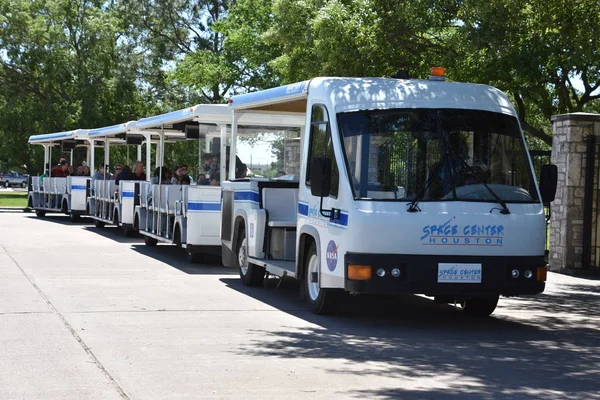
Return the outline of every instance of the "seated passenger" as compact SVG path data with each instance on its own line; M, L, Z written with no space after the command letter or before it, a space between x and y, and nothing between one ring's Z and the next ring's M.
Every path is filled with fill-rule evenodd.
M145 181L146 179L146 174L145 174L143 162L138 160L139 161L135 161L133 170L134 176L135 177L131 180Z
M119 173L115 179L115 183L118 187L120 181L123 180L136 180L136 175L134 174L129 166L126 165L122 167L122 171Z
M157 184L159 183L159 179L161 179L161 184L171 184L171 173L169 169L163 166L155 169L154 173L154 177L150 180L152 184Z
M115 180L117 176L122 170L122 168L121 164L116 164L114 168L114 174L111 175L110 180Z
M220 173L218 172L216 172L210 175L210 185L213 186L220 186Z
M105 173L105 168L102 164L98 166L98 170L94 174L92 177L92 179L97 180L107 180L111 179L111 174L109 173Z
M68 171L69 165L67 161L65 160L60 161L60 165L56 167L51 170L51 177L64 177L68 176Z
M248 177L247 176L247 172L248 170L246 164L242 163L236 165L236 171L235 175L236 179L240 179Z

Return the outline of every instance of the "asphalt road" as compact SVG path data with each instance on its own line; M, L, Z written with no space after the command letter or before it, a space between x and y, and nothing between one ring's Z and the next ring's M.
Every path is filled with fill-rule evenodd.
M67 217L55 216L39 219L32 214L0 212L0 399L202 399L206 398L275 399L480 399L511 398L536 399L600 399L600 281L550 274L547 293L531 299L502 299L492 319L469 320L451 306L437 305L419 296L350 298L339 317L322 317L311 314L297 296L298 286L286 280L278 290L273 279L268 289L242 287L236 271L221 267L217 258L209 265L192 265L171 246L145 247L140 239L127 239L115 228L98 229L89 223L69 223Z

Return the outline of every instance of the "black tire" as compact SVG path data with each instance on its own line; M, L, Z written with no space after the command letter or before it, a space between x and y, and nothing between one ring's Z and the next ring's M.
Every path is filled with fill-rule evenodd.
M238 237L238 242L236 252L240 276L242 283L246 286L259 286L263 284L265 273L265 268L247 262L247 243L245 230L240 230Z
M158 243L158 240L154 238L148 236L144 236L144 242L146 246L151 247L156 247Z
M199 264L204 262L204 254L200 253L193 253L188 250L187 252L187 256L188 260L190 263Z
M310 276L314 272L319 272L320 262L316 249L316 245L312 243L305 255L304 273L301 285L301 297L307 301L312 312L319 315L326 315L331 314L336 310L337 300L341 294L340 290L325 289L320 287L320 282L311 282Z
M124 233L126 237L131 238L131 237L135 237L136 233L136 231L132 229L124 229Z
M179 226L177 226L174 231L173 238L173 242L178 251L182 251L181 234Z
M5 189L6 188L9 188L10 186L10 184L7 180L4 184Z
M26 187L26 183L24 182L22 182L20 186L22 187L20 188L25 188Z
M80 215L76 213L71 213L69 216L70 221L73 222L78 222L80 218Z
M471 317L480 318L484 318L490 316L495 310L499 300L499 296L493 296L491 297L476 297L465 300L461 303L462 311L467 315Z
M36 216L40 218L41 218L45 217L46 213L45 211L41 210L36 210Z
M105 226L105 222L97 220L95 222L95 226L98 228L104 228Z

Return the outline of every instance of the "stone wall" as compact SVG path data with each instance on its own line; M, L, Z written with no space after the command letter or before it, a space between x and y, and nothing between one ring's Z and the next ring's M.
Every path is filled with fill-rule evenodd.
M549 262L551 270L555 271L581 269L585 267L582 263L584 192L586 172L586 137L593 135L600 139L600 115L596 114L575 113L571 114L557 115L552 117L553 129L552 163L558 166L558 187L555 200L551 205L552 215L550 225L550 255Z

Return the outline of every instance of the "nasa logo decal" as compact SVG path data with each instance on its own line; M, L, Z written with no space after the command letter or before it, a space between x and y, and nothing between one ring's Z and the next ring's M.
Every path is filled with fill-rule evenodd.
M338 257L338 247L339 247L332 239L328 244L326 254L326 258L328 269L333 272L335 269L337 265Z

